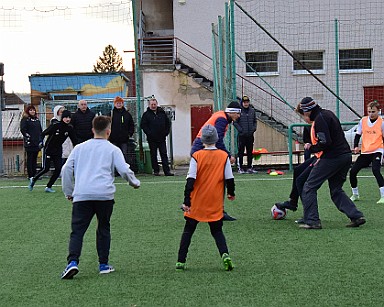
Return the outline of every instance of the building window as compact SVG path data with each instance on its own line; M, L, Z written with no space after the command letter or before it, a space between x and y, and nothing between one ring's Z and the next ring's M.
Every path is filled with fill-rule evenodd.
M73 95L70 94L66 95L53 95L53 100L77 100L77 95Z
M323 56L324 52L322 51L294 51L293 54L294 58L301 62L307 69L314 73L318 73L323 72L324 67L323 66ZM293 69L294 73L307 73L307 70L300 65L295 59L293 62Z
M372 70L372 49L346 49L344 50L339 50L339 69L348 71L353 70Z
M247 65L246 66L246 73L249 75L256 74L256 72L261 75L276 75L278 72L278 52L246 52L245 55Z

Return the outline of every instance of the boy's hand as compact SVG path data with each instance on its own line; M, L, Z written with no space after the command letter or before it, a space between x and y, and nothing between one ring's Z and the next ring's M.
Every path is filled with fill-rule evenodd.
M227 194L227 198L231 201L235 200L235 196L234 196Z
M182 204L180 208L182 211L186 212L190 212L190 207L184 204Z

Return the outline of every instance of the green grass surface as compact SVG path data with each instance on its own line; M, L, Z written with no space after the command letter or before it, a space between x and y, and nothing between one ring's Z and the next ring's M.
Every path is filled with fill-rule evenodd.
M38 182L33 192L28 192L26 179L0 179L0 241L0 306L383 306L384 298L383 258L384 238L384 205L376 205L380 193L369 169L359 173L360 201L355 203L367 218L367 224L357 229L345 228L349 220L337 210L330 200L327 183L319 190L319 205L323 230L301 230L293 221L301 216L301 208L296 212L289 212L285 221L272 221L269 208L276 202L286 200L290 190L292 174L274 177L265 174L247 175L236 175L236 201L226 203L226 210L239 220L224 223L224 231L235 267L232 272L224 272L214 241L205 222L199 225L192 242L185 272L175 272L175 266L179 242L184 223L179 206L183 198L185 176L165 177L139 176L143 186L136 191L117 178L116 202L112 219L112 240L110 263L115 266L117 272L99 276L95 242L95 220L91 225L85 237L78 275L72 280L60 280L60 274L65 267L70 229L71 204L64 197L59 187L55 187L58 193L50 194L44 192L45 179ZM344 190L351 195L348 181Z

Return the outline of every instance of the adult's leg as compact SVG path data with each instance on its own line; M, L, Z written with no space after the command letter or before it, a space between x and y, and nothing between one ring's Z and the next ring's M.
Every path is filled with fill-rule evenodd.
M332 166L335 170L334 174L330 177L329 176L328 182L330 193L332 200L338 209L340 211L347 215L351 219L357 219L363 216L362 212L358 210L352 200L347 196L342 188L347 176L348 171L352 162L352 158L350 154L346 154L331 160L334 164Z
M338 168L338 159L319 159L310 172L306 182L305 183L301 195L304 211L304 220L306 224L311 225L316 225L320 224L320 220L318 210L317 191L327 179L331 177L337 172Z
M239 168L242 169L243 169L243 162L245 146L245 137L239 135L238 138L238 150Z
M35 152L27 151L27 168L28 178L31 178L35 176L37 167L37 160L38 152Z
M125 161L128 163L129 163L128 154L128 143L121 143L120 142L119 147L121 150L124 156Z
M349 176L350 184L352 188L356 188L358 185L357 175L360 170L365 167L368 167L371 161L370 155L368 155L360 154L353 165L349 173Z
M163 170L165 174L169 174L170 173L170 169L169 165L167 151L166 142L165 140L161 142L158 145L159 150L162 163Z
M186 222L184 228L181 239L178 255L178 262L185 263L187 257L188 251L191 241L193 235L199 222L193 219L186 217L185 218Z
M57 179L60 175L62 167L62 160L61 156L51 156L51 158L54 164L54 171L47 185L48 188L51 188Z
M252 167L253 155L252 155L254 139L253 135L251 135L246 137L246 143L247 161L247 165L248 169L252 169Z
M226 239L222 230L223 222L222 220L221 220L213 222L209 222L210 230L211 234L215 240L218 249L221 257L223 253L227 253L228 255L228 248L226 243Z
M108 264L110 248L111 241L110 228L110 220L113 210L114 200L110 200L106 201L94 201L94 210L96 214L98 222L96 233L96 246L98 254L100 264Z
M157 157L157 153L158 143L156 142L148 142L150 151L151 160L152 168L154 172L155 173L159 173L159 167Z
M93 202L89 201L82 201L80 202L74 202L72 206L72 217L71 226L72 230L70 235L69 248L69 253L67 258L68 262L75 261L79 264L79 260L81 253L84 235L89 226L95 212L93 206Z

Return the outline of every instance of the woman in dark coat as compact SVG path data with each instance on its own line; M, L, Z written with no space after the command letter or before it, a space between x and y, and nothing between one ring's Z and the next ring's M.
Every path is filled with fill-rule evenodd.
M37 167L37 160L38 154L42 146L42 129L40 121L37 116L35 107L33 105L29 105L25 110L22 119L20 123L20 130L23 136L24 143L24 147L27 155L27 168L28 178L31 180L35 176Z

